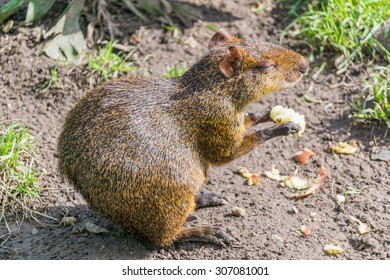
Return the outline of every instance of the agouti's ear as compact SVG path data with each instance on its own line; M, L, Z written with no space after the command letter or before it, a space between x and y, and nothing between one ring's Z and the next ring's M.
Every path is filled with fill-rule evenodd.
M221 71L224 75L225 77L230 78L236 75L241 67L243 59L243 50L235 46L231 46L228 48L228 52L224 59L220 62L219 67Z
M214 34L209 43L209 50L222 43L239 42L240 40L234 36L231 35L226 31L222 28L215 34Z

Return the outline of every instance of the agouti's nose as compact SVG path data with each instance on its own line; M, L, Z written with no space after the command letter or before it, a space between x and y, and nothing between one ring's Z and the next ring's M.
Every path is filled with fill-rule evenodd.
M309 69L309 63L307 59L305 58L303 58L300 62L298 68L299 72L301 72L303 74L307 73Z

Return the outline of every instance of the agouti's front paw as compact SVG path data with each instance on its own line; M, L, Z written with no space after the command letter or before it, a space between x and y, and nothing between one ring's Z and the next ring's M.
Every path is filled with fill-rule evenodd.
M295 134L299 132L300 128L301 127L297 124L293 122L285 122L287 123L283 123L275 127L275 129L274 133L277 134L274 136L287 136L291 134Z
M256 133L258 138L262 142L266 141L275 137L282 136L288 136L288 135L297 133L300 129L300 127L298 124L291 122L286 122L272 127L261 130Z

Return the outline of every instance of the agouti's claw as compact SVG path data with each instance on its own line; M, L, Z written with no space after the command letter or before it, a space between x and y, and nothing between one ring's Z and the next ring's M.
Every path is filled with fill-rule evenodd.
M218 246L225 247L233 242L234 238L223 228L219 227L203 226L204 227L184 228L180 235L176 240L176 242L183 242L194 241L199 242L210 243L214 244Z
M291 122L287 122L285 123L281 124L276 128L282 133L279 135L289 136L287 135L298 133L300 129L300 127L298 124Z

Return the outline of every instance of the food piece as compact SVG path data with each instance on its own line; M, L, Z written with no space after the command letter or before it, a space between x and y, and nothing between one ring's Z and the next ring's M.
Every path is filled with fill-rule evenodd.
M233 207L231 211L231 213L232 215L237 217L241 217L245 216L246 212L245 209L238 207Z
M338 154L352 154L356 152L358 148L357 144L355 140L352 140L348 143L344 142L340 142L336 145L330 145L329 147L330 151L331 151Z
M367 233L369 232L369 228L368 225L367 225L363 223L362 223L360 224L359 224L358 228L358 232L362 235Z
M271 167L271 171L265 171L264 174L270 179L281 182L282 181L283 181L289 176L284 176L280 175L280 171L278 169L277 170L273 164Z
M305 129L305 120L303 115L301 115L290 108L281 106L282 105L277 105L272 108L272 109L270 113L270 118L275 122L280 124L283 123L288 122L292 122L299 125L300 126L300 130L299 130L296 135L300 137L303 133Z
M316 221L316 219L317 213L315 212L311 212L309 215L314 222Z
M346 201L346 197L342 194L338 194L336 197L338 203L340 203L340 204L345 202Z
M318 175L316 179L312 180L310 180L313 184L302 192L293 193L292 196L292 197L296 198L300 198L305 197L311 194L314 194L323 184L326 179L327 175L327 171L325 167L322 166ZM307 179L308 180L309 182L309 179Z
M315 179L311 178L303 178L303 179L297 176L288 176L281 184L282 186L287 187L291 189L302 190L308 189L310 187L315 183Z
M249 171L247 168L243 167L239 169L235 172L239 174L244 178L250 178L253 174L250 172Z
M311 233L310 228L309 228L304 225L303 224L300 228L300 230L305 237L311 236L310 235Z
M326 168L322 166L317 177L318 178L301 178L295 175L289 176L282 176L279 171L273 165L271 171L266 171L265 174L267 177L273 180L279 181L281 186L300 191L292 194L292 197L299 198L307 196L311 194L314 194L316 190L320 188L323 184L327 176L327 172Z
M253 185L257 186L260 185L260 180L257 174L255 173L253 173L247 180L246 182L248 186L252 186Z
M359 225L358 224L358 229L357 229L360 234L362 235L368 233L370 231L369 226L358 219L352 216L350 216L350 219L358 223Z
M246 184L249 186L255 185L256 186L260 184L260 180L258 176L259 175L255 173L251 173L247 168L244 167L237 170L236 173L240 174L242 177L247 179Z
M328 244L324 246L324 250L327 254L332 255L339 254L343 252L343 248L339 247L341 246Z
M312 151L310 149L304 148L303 150L296 153L295 154L293 158L294 158L294 160L301 164L306 165L308 163L309 159L311 156L315 156L316 154Z

